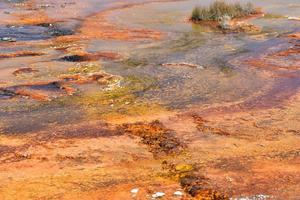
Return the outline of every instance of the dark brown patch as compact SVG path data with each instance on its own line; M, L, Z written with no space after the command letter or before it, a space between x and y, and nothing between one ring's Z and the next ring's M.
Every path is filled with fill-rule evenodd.
M178 165L176 165L167 161L163 161L162 166L163 170L167 170L168 172L168 177L171 177L172 179L176 179L180 184L183 190L188 194L194 198L192 199L201 200L229 200L228 196L218 191L214 185L212 184L210 179L200 173L201 169L197 168L196 165L188 165L190 164L184 165L184 164L180 166L192 166L194 166L187 169L189 170L184 169L181 167L178 170Z
M148 146L151 153L152 152L153 153L155 157L160 157L158 156L169 154L178 153L185 147L175 135L174 132L164 127L163 124L158 121L154 121L150 123L141 123L143 122L132 124L125 124L119 127L120 131L130 135L138 136L142 139L142 143Z
M104 59L113 60L120 58L120 55L116 53L110 52L100 52L96 53L84 53L73 55L68 55L63 57L59 59L60 61L75 62L81 62L92 61L96 61L100 59Z
M190 173L192 174L182 177L179 181L181 186L185 191L187 193L193 197L197 200L229 200L229 197L213 189L212 190L213 186L211 186L210 181L209 179L203 176L196 174Z

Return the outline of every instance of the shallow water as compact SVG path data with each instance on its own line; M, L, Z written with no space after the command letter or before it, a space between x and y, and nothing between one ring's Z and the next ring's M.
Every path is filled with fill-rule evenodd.
M142 72L157 79L156 90L145 92L146 97L161 100L163 104L182 107L194 103L206 103L234 101L250 95L267 85L270 80L267 81L254 70L244 68L241 66L233 66L228 62L235 57L244 55L258 54L266 51L269 47L283 43L272 38L283 33L293 32L299 30L299 22L292 22L286 19L279 19L272 23L267 20L261 19L253 20L253 23L260 25L263 29L262 35L243 35L215 33L208 29L199 25L192 25L185 22L186 18L193 6L198 4L197 0L171 3L154 3L146 5L146 11L141 10L139 6L132 8L122 10L119 15L114 15L111 19L125 26L155 28L166 32L167 36L165 40L152 45L147 44L135 46L135 50L131 51L129 56L137 60L146 60L149 66L131 69L130 73L133 74ZM160 66L162 63L175 62L185 62L183 61L198 64L204 66L205 70L182 68L167 68ZM283 14L271 6L265 8L268 12ZM124 73L124 68L119 68L118 73ZM207 5L210 1L202 2ZM91 48L97 48L94 44ZM116 71L115 66L112 72ZM267 4L258 4L264 6ZM278 6L284 6L280 3ZM106 70L110 70L109 66Z
M284 18L274 19L258 18L251 22L262 27L262 33L254 35L244 34L225 34L215 31L208 27L187 23L186 19L189 15L192 8L200 2L193 1L151 3L142 6L138 5L115 11L108 18L117 25L123 27L157 30L163 32L163 39L158 41L148 40L126 41L118 41L94 39L65 44L73 47L76 53L83 45L87 51L91 53L102 51L114 51L124 56L124 59L114 61L106 60L93 62L107 72L115 75L119 75L125 78L121 83L122 87L139 84L129 93L135 97L132 101L155 104L170 110L185 109L189 107L208 105L219 103L233 103L256 97L258 93L265 92L275 85L279 88L283 85L290 85L294 89L294 80L288 80L266 79L264 74L259 70L231 62L233 59L254 56L270 51L269 47L279 46L286 42L276 38L282 34L299 31L299 21L288 20ZM51 27L25 25L21 26L12 26L1 25L0 30L0 37L12 37L17 39L17 45L5 45L0 47L2 53L9 53L17 51L42 51L46 55L34 57L25 57L5 59L0 60L1 79L3 87L37 81L45 81L56 80L59 75L65 73L70 67L74 67L76 63L68 63L58 59L65 53L48 44L43 46L40 41L58 37L50 33ZM86 87L73 86L78 89L77 97L66 97L56 99L51 102L43 103L27 99L11 100L2 95L1 106L0 118L6 125L2 128L6 132L24 132L46 126L53 123L67 123L90 119L90 109L76 101L85 101L85 95L102 93L102 89L96 85ZM74 31L65 35L74 35L84 18L97 12L110 8L116 8L131 3L138 3L147 1L128 1L120 3L116 1L104 1L100 3L95 0L91 0L84 2L68 2L60 4L50 3L43 1L36 5L34 9L41 9L43 13L50 18L63 20L54 24L61 29ZM265 2L258 1L253 3L263 7L264 11L276 14L296 16L300 14L296 8L300 4L296 1L285 2L272 0ZM119 107L115 110L100 101L94 107L105 111L101 114L93 114L93 118L101 119L103 113L108 112L126 113L126 108ZM40 71L34 74L25 74L19 77L15 77L11 74L16 68L30 66ZM202 65L203 69L184 67L164 67L163 63L187 62ZM1 9L14 12L13 5L22 10L22 4L10 4L1 3ZM23 41L30 41L31 43L19 44ZM65 12L74 9L78 12ZM206 1L200 3L207 4L212 1ZM278 88L271 91L277 92ZM25 120L28 116L31 120Z

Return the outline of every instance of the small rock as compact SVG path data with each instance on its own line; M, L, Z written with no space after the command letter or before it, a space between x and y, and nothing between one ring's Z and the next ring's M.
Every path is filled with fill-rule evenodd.
M183 192L179 191L177 191L173 193L175 194L173 195L178 196L183 196Z
M161 192L157 192L151 196L153 197L151 198L160 198L166 195L164 194L166 193Z
M131 193L136 194L140 191L139 190L138 188L135 188L131 190Z
M16 39L11 37L2 37L4 38L0 38L1 41L6 42L16 42Z

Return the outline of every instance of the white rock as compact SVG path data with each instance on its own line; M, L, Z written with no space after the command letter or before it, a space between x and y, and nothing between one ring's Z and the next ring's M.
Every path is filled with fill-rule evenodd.
M154 198L160 198L166 195L164 194L166 193L161 192L157 192L151 196Z
M15 38L7 37L2 37L4 38L0 38L1 41L10 42L14 42L17 40Z
M300 20L300 17L295 17L289 16L288 19L291 20Z
M140 191L139 190L138 188L135 188L131 190L131 193L136 194Z
M179 191L177 191L173 193L175 194L173 195L178 196L183 196L183 192Z

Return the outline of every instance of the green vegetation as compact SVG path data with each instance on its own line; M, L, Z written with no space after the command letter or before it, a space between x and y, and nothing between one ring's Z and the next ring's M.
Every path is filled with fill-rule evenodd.
M221 0L216 0L215 2L208 7L195 7L193 10L191 18L192 21L220 21L225 16L227 16L231 18L239 18L248 16L254 14L258 13L257 9L255 9L252 3L248 3L244 5L243 5L239 3L226 3L225 1Z
M266 13L264 16L264 18L269 19L273 19L284 18L284 16L278 14Z
M68 73L71 74L86 74L98 72L101 70L101 66L97 64L88 64L82 65L80 64L75 67L71 68L68 69Z
M147 65L147 61L144 59L139 60L139 59L132 58L128 58L128 59L122 61L122 64L126 65L130 67L134 67L143 66Z

